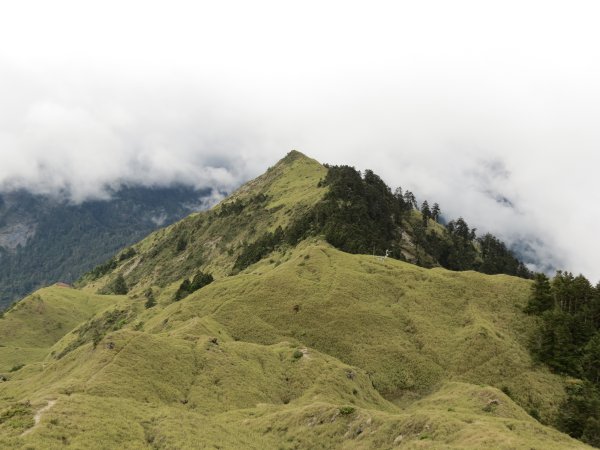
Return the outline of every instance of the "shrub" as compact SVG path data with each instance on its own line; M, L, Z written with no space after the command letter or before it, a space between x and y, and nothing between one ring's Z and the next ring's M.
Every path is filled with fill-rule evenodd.
M122 274L118 274L112 284L112 289L113 293L119 295L123 295L127 294L128 290L128 288L124 278Z
M117 261L112 257L111 259L102 264L98 265L98 266L91 270L89 274L92 280L97 279L108 273L113 270L117 267Z
M206 273L200 271L193 277L192 281L185 279L181 284L176 292L175 296L175 300L178 301L186 297L192 293L213 282L214 280L212 274Z
M122 295L126 295L128 291L128 287L122 274L118 274L114 279L98 292L101 294L109 294Z
M119 257L119 261L123 261L131 258L136 255L136 250L132 247L130 247L122 252Z
M72 351L85 344L91 342L94 349L99 344L107 333L118 330L125 324L133 318L133 312L125 309L116 309L106 312L100 317L92 319L85 323L75 330L77 335L76 339L71 342L59 353L54 357L59 360Z
M186 249L188 244L187 240L185 236L181 236L178 240L176 246L176 252L179 253Z
M542 420L541 419L540 413L538 409L536 408L531 408L529 411L529 415L538 421Z
M266 233L253 243L244 245L241 253L234 264L234 269L238 270L242 270L257 262L270 253L284 241L284 233L282 228L278 227L273 233L269 232Z
M146 290L144 294L146 298L145 307L147 309L154 307L156 304L156 302L152 288L150 288Z
M341 415L350 415L354 413L355 412L355 408L351 406L344 406L339 408L339 411Z
M9 427L15 429L24 429L32 427L34 425L34 421L30 403L29 402L25 402L12 405L6 409L0 412L0 424L5 424Z

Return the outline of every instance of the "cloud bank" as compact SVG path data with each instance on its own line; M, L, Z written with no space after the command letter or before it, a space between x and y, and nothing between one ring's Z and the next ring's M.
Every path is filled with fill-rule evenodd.
M19 2L0 15L0 43L0 65L0 189L26 188L35 192L70 196L73 201L104 197L119 184L164 185L179 183L228 191L260 173L294 147L323 162L374 169L391 185L411 189L422 199L439 202L447 217L463 216L470 225L498 235L510 243L528 247L542 264L582 272L596 281L600 279L600 241L596 240L600 196L599 157L600 141L600 31L594 22L600 9L595 2L445 2L303 3L292 6L279 2L224 2L209 6L195 2L106 2L93 6L71 1Z

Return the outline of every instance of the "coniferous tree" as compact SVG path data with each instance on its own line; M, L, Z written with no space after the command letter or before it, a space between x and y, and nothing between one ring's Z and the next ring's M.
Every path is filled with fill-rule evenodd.
M600 383L600 331L597 331L595 335L590 339L584 348L583 353L582 364L583 372L586 378L596 384Z
M122 274L118 274L116 278L114 280L111 285L111 290L113 294L119 295L123 295L127 294L128 290L125 280Z
M421 209L422 219L424 227L427 228L428 224L428 220L431 218L432 214L427 200L424 200L422 204Z
M409 205L411 209L418 209L418 206L416 198L412 192L407 190L404 194L404 201Z
M527 305L525 311L530 314L540 314L550 309L554 306L554 299L552 293L552 289L548 278L545 274L539 273L535 275L535 276L531 294Z
M440 207L438 203L434 203L434 204L431 210L431 218L436 222L438 222L441 212Z

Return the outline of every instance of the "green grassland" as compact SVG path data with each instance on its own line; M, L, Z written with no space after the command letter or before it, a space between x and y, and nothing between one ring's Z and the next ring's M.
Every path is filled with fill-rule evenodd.
M525 345L535 323L521 312L528 295L529 282L516 278L420 268L403 262L343 253L318 240L311 240L286 253L278 253L235 276L225 277L178 302L145 310L142 299L101 295L95 317L90 320L82 312L83 324L56 340L58 333L48 338L45 360L0 385L0 417L18 412L0 424L0 445L4 448L134 448L581 448L585 446L534 420L525 410L534 407L548 420L561 399L563 380L532 363ZM57 355L80 335L85 326L123 309L128 317L118 329L107 329L98 343L84 342L58 359ZM39 315L52 314L77 300L87 314L94 299L84 292L52 287L39 293L48 307ZM30 299L1 319L7 331L20 311L34 307ZM33 429L33 415L51 400L56 401ZM22 336L22 343L34 337Z
M40 290L17 303L0 317L0 374L5 374L13 368L18 366L41 361L48 353L50 348L66 334L82 322L100 311L115 305L123 301L125 297L96 295L57 285Z
M81 280L78 290L54 286L37 292L15 305L0 321L0 448L14 449L183 449L187 448L246 449L572 449L589 448L548 426L565 396L565 380L532 361L527 345L539 325L536 318L523 313L532 282L509 276L421 268L402 261L340 252L318 237L310 237L294 247L284 245L243 271L231 271L244 243L291 222L320 200L326 191L316 185L326 174L326 167L294 151L283 160L210 211L197 214L153 234L116 258L115 263ZM215 281L177 302L174 294L183 279L191 277L199 268L215 274ZM118 273L123 275L129 287L128 296L97 295ZM146 309L145 293L151 286L157 305ZM403 251L412 252L408 238Z

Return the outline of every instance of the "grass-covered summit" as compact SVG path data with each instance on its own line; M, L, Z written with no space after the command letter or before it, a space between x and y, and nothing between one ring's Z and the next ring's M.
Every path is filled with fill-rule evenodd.
M93 270L80 281L80 285L111 292L111 285L118 274L123 276L129 287L141 291L154 285L163 288L175 281L192 277L197 270L211 273L218 277L234 274L259 261L273 251L291 248L307 237L321 237L336 248L351 253L385 255L427 267L441 266L456 270L475 270L490 274L503 273L528 278L530 273L499 240L488 234L478 239L462 218L442 226L440 213L432 214L425 202L419 211L413 193L397 188L394 192L370 169L362 173L351 167L323 165L297 151L292 151L264 174L246 184L210 211L196 213L169 227L162 229Z
M332 222L321 214L336 218L346 210L332 210L330 169L295 151L209 212L195 214L123 251L81 280L80 289L51 287L22 300L0 320L0 332L7 360L0 367L0 448L116 448L149 449L196 448L313 449L317 448L556 449L587 447L550 427L564 398L566 380L533 361L527 347L538 326L538 318L524 314L532 282L518 277L420 267L397 258L381 258L352 249L344 252L330 244ZM393 226L404 224L404 236L396 243L404 259L410 259L409 225L424 224L420 213L411 211ZM382 223L358 211L356 227L378 227ZM349 222L338 222L346 238L354 236ZM433 221L426 226L446 239L442 226ZM98 295L125 288L127 295ZM477 242L471 241L474 251L482 258ZM182 286L196 286L180 296Z
M196 270L202 269L218 276L229 275L234 268L235 263L247 244L256 241L265 235L287 227L312 209L322 198L327 190L316 186L327 175L327 169L315 160L308 158L299 152L293 151L259 177L247 183L218 205L208 211L196 213L177 223L153 233L145 239L97 268L82 279L80 283L96 288L107 283L118 273L124 274L128 286L137 286L142 289L155 285L163 287L172 282L193 275Z

